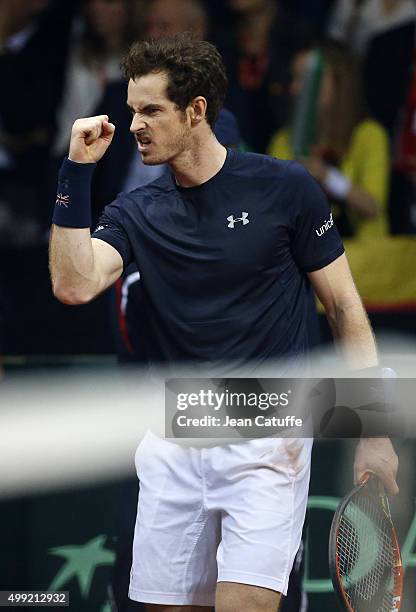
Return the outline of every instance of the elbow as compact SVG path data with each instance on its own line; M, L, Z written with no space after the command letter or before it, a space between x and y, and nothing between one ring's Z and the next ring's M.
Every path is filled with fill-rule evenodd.
M62 303L66 305L81 305L86 304L92 300L95 296L93 294L89 293L84 290L75 289L69 286L58 283L53 283L53 293L56 298Z

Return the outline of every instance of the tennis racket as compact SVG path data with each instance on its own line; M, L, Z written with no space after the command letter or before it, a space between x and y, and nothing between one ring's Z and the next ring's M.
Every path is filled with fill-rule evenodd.
M399 543L392 521L387 496L379 478L372 474L366 473L359 484L342 500L336 512L331 525L329 545L329 560L332 582L342 610L350 612L398 612L401 606L403 583L403 574Z

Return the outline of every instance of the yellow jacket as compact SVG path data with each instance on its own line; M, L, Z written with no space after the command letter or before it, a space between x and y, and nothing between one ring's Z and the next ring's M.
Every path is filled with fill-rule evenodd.
M377 122L371 119L364 119L354 128L348 149L341 161L339 169L346 177L350 179L353 185L364 189L370 193L378 203L381 212L375 219L361 219L353 211L349 211L348 215L356 233L356 238L376 238L388 233L387 207L390 173L390 161L388 137L383 127ZM293 159L293 153L291 143L291 129L282 129L273 136L268 149L269 155L282 159Z

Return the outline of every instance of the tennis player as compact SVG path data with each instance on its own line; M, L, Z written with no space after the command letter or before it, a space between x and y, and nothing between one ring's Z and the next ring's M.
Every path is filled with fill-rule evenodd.
M107 207L92 237L90 233L90 181L95 166L110 145L115 128L106 115L77 120L73 126L69 155L60 172L50 247L50 265L54 294L66 304L82 304L91 300L121 276L124 267L134 260L140 271L149 323L158 351L166 362L258 364L284 356L303 356L307 350L305 315L308 278L325 308L331 326L352 368L365 368L378 364L374 337L352 279L339 235L332 221L326 199L316 181L297 163L223 148L211 131L224 100L227 81L220 55L212 45L183 34L170 39L134 44L123 62L128 81L128 105L132 112L131 128L144 164L168 163L172 172L143 188L121 195ZM287 590L288 579L301 538L309 485L311 441L297 438L259 439L204 449L186 449L148 433L135 455L141 486L135 532L129 597L147 604L149 610L210 610L215 603L216 612L275 612ZM390 493L396 493L397 458L388 439L361 440L356 452L355 479L368 469L380 475Z

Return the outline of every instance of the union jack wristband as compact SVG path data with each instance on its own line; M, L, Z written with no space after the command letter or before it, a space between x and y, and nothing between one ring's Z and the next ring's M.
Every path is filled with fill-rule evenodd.
M65 158L59 171L57 193L52 222L59 226L75 228L90 228L92 223L91 214L91 196L90 196L92 176L96 165L95 163L78 163Z

